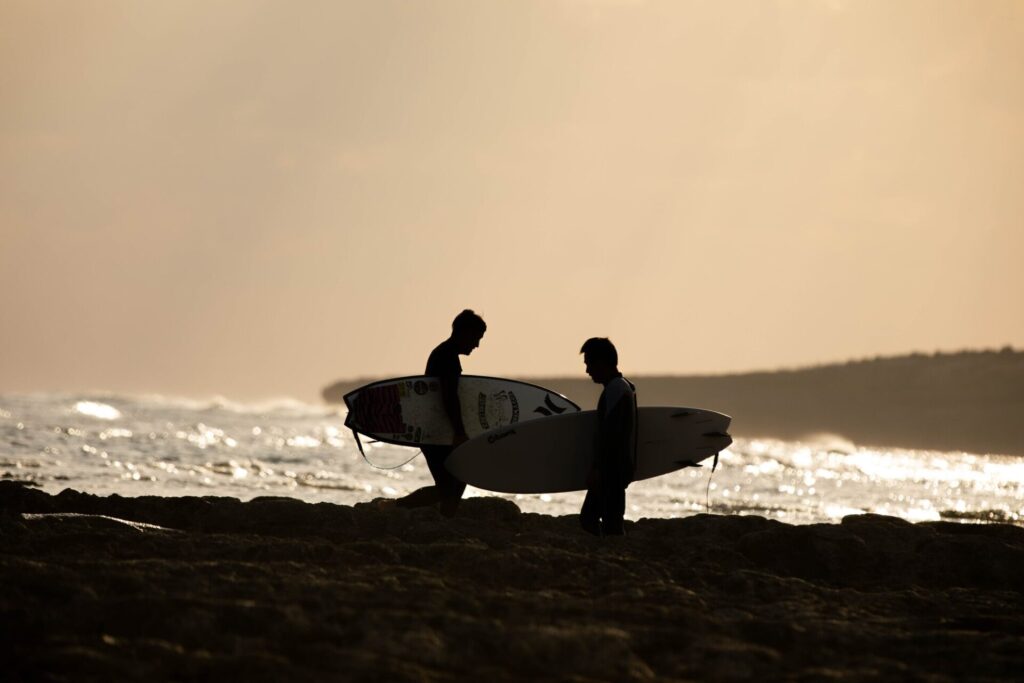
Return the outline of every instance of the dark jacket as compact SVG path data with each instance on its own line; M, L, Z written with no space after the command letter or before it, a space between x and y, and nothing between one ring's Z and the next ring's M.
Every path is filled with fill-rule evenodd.
M604 390L598 403L598 451L597 466L602 476L610 477L623 487L627 486L633 479L636 467L636 427L637 409L635 387L630 381L623 379L630 389L609 410L606 405L608 387Z

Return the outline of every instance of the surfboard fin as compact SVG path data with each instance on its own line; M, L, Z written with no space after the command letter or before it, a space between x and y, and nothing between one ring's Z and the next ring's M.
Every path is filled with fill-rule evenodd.
M704 465L695 462L691 460L677 460L675 463L683 467L695 467L699 468Z

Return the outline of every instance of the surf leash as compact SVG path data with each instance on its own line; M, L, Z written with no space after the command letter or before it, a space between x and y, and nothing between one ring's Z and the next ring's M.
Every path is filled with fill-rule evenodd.
M367 456L360 438L358 430L351 429L359 451L367 464L376 469L383 470L393 470L401 468L413 460L419 454L418 452L413 455L407 460L397 465L390 467L379 466L373 463ZM381 443L377 440L372 440L368 442L371 444Z
M366 459L366 457L362 443L359 434L360 433L353 428L351 430L359 450L360 454Z
M713 465L710 473L706 491L706 512L710 514L710 500L709 495L711 482L714 473L717 467L719 460L719 452L715 452Z

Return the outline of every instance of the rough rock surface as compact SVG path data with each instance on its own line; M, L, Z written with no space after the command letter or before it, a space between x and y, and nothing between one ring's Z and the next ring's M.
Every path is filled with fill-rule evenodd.
M700 515L679 519L644 519L627 525L628 537L599 539L581 532L576 518L525 514L503 498L469 498L451 520L430 509L408 511L380 501L350 507L270 497L243 503L231 498L98 497L67 490L55 496L0 481L0 642L7 680L354 680L358 681L541 680L604 681L659 680L1018 680L1024 668L1024 528L1006 525L917 524L875 515L847 516L841 524L793 526L757 517Z

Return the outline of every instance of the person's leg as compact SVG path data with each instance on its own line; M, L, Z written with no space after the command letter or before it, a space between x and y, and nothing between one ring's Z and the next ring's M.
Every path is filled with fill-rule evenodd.
M441 498L441 493L437 486L425 486L403 497L396 500L395 504L400 507L407 508L415 508L429 506L438 503Z
M423 451L427 459L428 467L434 479L440 503L440 512L446 516L453 516L456 512L467 484L460 481L445 468L444 463L453 449L449 447L426 447Z
M437 467L437 462L439 458L443 461L450 449L426 446L421 449L427 464L428 468L435 481L434 485L422 487L396 501L397 506L405 508L415 508L428 506L436 504L441 500L443 493L442 489L438 486L438 476L435 471Z
M604 492L602 518L602 530L605 535L624 535L625 487L617 482L609 482Z
M594 487L588 488L580 513L580 520L582 528L589 533L599 536L601 532L600 515L600 494L599 487Z

